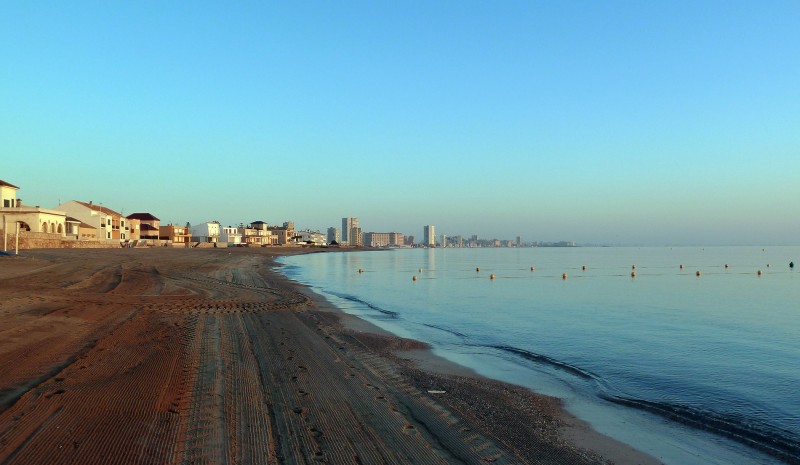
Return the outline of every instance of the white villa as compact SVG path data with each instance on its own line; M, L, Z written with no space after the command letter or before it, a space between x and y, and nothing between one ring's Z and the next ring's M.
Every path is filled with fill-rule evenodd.
M228 227L222 228L222 232L220 238L221 242L224 242L230 245L236 246L242 243L242 233L239 232L239 228L230 226Z
M203 223L196 225L192 225L190 229L191 231L191 241L194 242L216 243L220 241L221 231L220 223L216 221L210 221L212 222Z
M0 224L5 234L13 234L16 230L18 223L20 231L27 231L38 233L54 234L66 238L66 215L65 211L47 209L36 206L27 206L22 204L22 199L17 198L18 187L7 182L0 180L0 220Z

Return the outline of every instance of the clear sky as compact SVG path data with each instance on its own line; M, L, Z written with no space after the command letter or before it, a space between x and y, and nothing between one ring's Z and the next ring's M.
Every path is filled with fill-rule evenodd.
M358 216L364 231L396 231L421 237L424 224L434 224L438 234L625 244L800 244L800 1L595 1L211 2L37 2L4 2L0 8L0 178L17 186L25 203L51 207L70 199L93 201L124 213L148 211L167 222L278 223L291 219L301 228L340 227L343 216Z

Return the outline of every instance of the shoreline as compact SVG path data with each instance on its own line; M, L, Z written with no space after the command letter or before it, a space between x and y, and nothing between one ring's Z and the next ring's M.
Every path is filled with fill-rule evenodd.
M27 252L20 258L0 257L0 399L0 463L105 463L111 452L116 463L418 463L609 463L658 463L655 459L595 432L563 411L559 400L520 387L488 379L435 355L421 342L394 336L359 318L345 314L310 288L278 272L276 256L327 251L302 249L104 249L75 251L50 249ZM630 451L626 456L612 455L614 451Z
M406 364L413 368L437 377L453 377L477 387L481 383L492 383L515 391L518 396L525 397L526 393L538 402L546 404L547 410L556 411L555 415L560 423L557 427L560 439L595 456L598 460L608 460L617 465L656 465L663 464L660 460L627 444L596 431L586 422L565 409L561 399L538 393L531 389L482 376L470 368L436 355L427 344L416 340L402 338L362 318L347 313L333 304L309 286L291 279L279 271L283 264L279 263L278 256L272 259L274 272L282 277L314 301L318 311L333 313L345 332L350 332L356 339L360 336L369 339L374 337L396 339L407 342L398 348L389 343L390 350L381 350L376 343L370 348L402 364ZM524 447L524 444L512 444L516 448Z

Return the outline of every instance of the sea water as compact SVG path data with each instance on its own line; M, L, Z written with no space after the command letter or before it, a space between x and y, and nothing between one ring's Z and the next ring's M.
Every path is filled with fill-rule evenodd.
M307 284L342 309L396 334L430 343L436 354L476 370L480 374L564 399L565 407L599 431L649 453L669 464L764 464L800 461L800 272L789 268L790 261L800 262L800 247L610 248L570 248L460 249L411 249L302 255L282 258L282 270L288 277Z

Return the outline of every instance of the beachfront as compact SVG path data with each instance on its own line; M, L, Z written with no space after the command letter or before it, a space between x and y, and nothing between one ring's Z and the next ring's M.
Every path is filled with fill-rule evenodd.
M102 249L86 251L42 250L28 252L22 257L0 257L0 462L8 464L43 463L490 463L600 463L600 455L562 439L565 431L583 431L580 445L613 452L616 463L655 463L653 459L595 434L560 410L558 401L518 388L474 377L459 367L435 362L421 344L383 334L365 323L343 315L306 290L271 270L273 256L301 250L247 249ZM424 371L407 359L423 360Z

